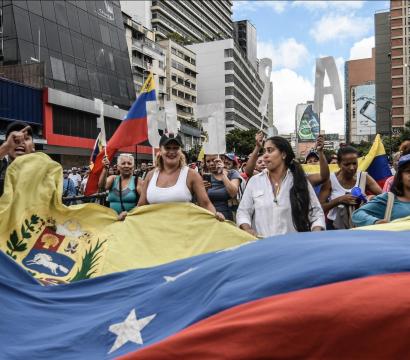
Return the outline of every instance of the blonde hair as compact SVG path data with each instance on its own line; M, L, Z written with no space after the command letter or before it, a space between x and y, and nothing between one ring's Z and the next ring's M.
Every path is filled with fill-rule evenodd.
M132 159L132 163L134 167L135 165L135 160L133 155L128 153L122 153L118 156L117 161L117 165L121 165L121 160L124 158Z
M164 162L160 151L156 154L155 162L154 166L160 170L160 171L164 170ZM178 151L178 153L180 156L178 168L182 169L185 165L186 167L186 161L185 156L180 148Z

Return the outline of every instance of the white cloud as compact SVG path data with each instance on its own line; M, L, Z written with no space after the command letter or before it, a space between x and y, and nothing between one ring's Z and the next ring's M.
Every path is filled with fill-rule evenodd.
M366 58L371 58L372 56L372 50L375 46L375 38L376 37L372 36L371 37L365 38L359 41L354 44L350 51L350 55L349 60L361 59Z
M287 134L295 131L295 113L296 105L308 101L313 101L314 97L314 84L307 79L299 75L293 70L284 68L280 70L272 72L271 79L273 83L273 93L274 121L275 125L278 129L280 134ZM344 134L344 108L339 110L335 110L333 99L332 95L325 95L323 106L323 111L321 115L321 129L328 133L335 133ZM343 100L344 98L344 59L340 57L335 59L338 70Z
M346 1L323 1L315 0L311 1L307 0L303 0L297 1L292 2L292 6L303 7L311 11L324 10L349 11L362 8L364 4L364 1L354 1L350 0Z
M359 38L365 36L372 29L373 23L373 18L359 17L353 16L329 14L331 15L326 15L321 18L310 31L310 35L319 43L322 43L334 40L341 40L349 38Z
M272 10L276 13L280 14L284 11L287 5L287 1L233 1L233 12L235 16L246 15L247 12L253 12L261 8L267 8Z
M304 63L309 56L308 51L304 44L298 43L294 38L290 38L283 41L276 47L272 42L258 42L258 46L257 51L259 59L260 58L268 57L272 59L272 65L273 69L285 67L286 68L293 69L297 68Z
M274 121L275 125L278 129L280 134L287 134L295 131L295 111L297 103L304 103L309 100L313 100L314 88L311 82L299 75L295 71L288 69L282 69L277 71L273 71L271 77L273 84L273 95L274 117Z

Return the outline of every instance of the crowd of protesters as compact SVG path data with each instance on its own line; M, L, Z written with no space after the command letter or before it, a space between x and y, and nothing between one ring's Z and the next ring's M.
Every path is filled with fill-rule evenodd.
M369 174L358 170L358 151L350 146L344 146L326 159L324 152L324 140L319 135L315 148L308 153L304 162L309 165L318 165L314 173L305 173L300 161L297 160L290 144L286 139L276 136L267 138L260 132L255 135L255 148L243 162L234 153L220 154L206 154L202 161L187 164L187 156L182 152L183 144L181 138L172 134L161 136L160 147L154 163L144 162L137 165L132 154L119 154L114 165L105 157L103 161L103 168L98 185L106 204L116 212L119 220L124 220L130 211L136 207L152 204L183 202L193 202L214 214L215 218L220 221L228 220L235 223L239 228L256 236L264 237L292 232L300 232L342 229L387 222L410 215L410 139L403 141L398 152L393 156L393 176L386 182L383 190ZM24 123L11 123L6 132L6 139L0 146L0 196L3 192L4 180L7 168L16 157L35 152L31 127ZM91 167L63 169L63 199L66 205L90 201L83 196ZM331 174L329 170L328 164L337 163L339 169Z

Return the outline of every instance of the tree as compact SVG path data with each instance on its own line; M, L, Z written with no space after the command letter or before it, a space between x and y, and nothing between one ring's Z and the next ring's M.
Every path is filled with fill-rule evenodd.
M386 153L390 155L391 154L393 154L399 150L399 147L402 142L406 140L410 140L410 121L408 121L399 136L392 136L394 137L387 136L383 136L382 139L385 149Z
M373 143L365 141L361 141L360 144L356 144L352 143L350 145L354 147L359 153L359 156L363 156L367 154L369 151Z
M175 42L183 46L192 44L192 40L189 39L183 36L176 32L173 32L168 34L168 39L170 39Z
M236 155L241 156L247 156L253 151L255 144L255 136L258 130L256 129L244 130L236 129L231 130L226 136L226 147L228 152L235 152Z
M190 163L196 161L197 161L199 153L201 149L201 146L197 144L196 143L187 153L187 158L188 156L187 162Z

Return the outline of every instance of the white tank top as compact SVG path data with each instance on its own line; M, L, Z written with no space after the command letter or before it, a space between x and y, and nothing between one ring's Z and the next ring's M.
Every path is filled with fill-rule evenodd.
M157 180L159 175L159 171L160 170L156 169L150 182L147 189L147 200L149 204L155 204L171 202L191 202L192 198L192 195L187 185L187 177L189 168L185 165L180 171L176 184L170 187L162 188L157 186Z
M332 200L341 196L345 195L346 193L350 193L351 189L345 189L339 182L337 178L336 173L331 173L330 175L331 189L332 187L331 193L329 199ZM336 211L337 207L331 209L328 214L328 219L333 220L337 219L336 218ZM354 186L359 186L360 182L360 179L363 173L359 171L356 176L357 177L356 182Z

